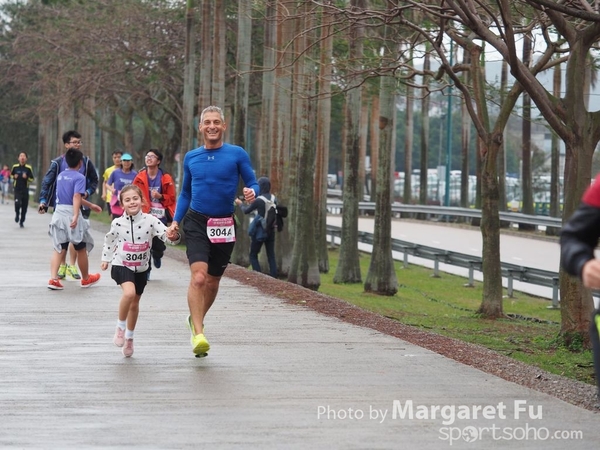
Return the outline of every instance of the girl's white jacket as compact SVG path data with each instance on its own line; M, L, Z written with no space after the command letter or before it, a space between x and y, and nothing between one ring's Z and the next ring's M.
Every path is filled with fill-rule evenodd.
M124 266L135 272L145 272L149 269L150 253L153 238L157 237L163 241L172 245L178 244L181 239L180 235L176 241L171 241L167 238L166 231L167 227L156 217L141 211L132 217L126 213L122 216L112 221L110 230L105 236L102 254L102 261L111 263L112 265Z

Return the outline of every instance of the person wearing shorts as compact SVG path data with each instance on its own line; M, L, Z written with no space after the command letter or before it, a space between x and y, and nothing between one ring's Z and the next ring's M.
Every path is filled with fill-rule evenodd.
M120 300L117 325L113 339L115 345L122 348L122 352L125 357L131 357L134 351L133 342L134 332L139 313L139 304L147 283L147 273L149 269L150 253L153 238L158 238L175 246L180 240L179 234L173 239L168 239L166 233L167 227L161 220L152 215L142 212L143 194L138 186L130 184L125 186L118 194L120 203L124 210L124 214L112 221L110 229L105 237L102 255L101 269L106 270L111 263L111 277L122 290L122 295Z
M54 250L51 259L51 277L48 283L48 288L52 290L64 290L59 278L58 273L61 262L66 254L69 244L73 244L78 257L81 271L80 285L84 288L90 287L98 282L101 274L89 274L88 253L94 248L94 241L89 231L90 223L82 217L81 206L85 206L100 213L102 208L84 199L86 188L86 181L84 175L79 172L83 159L83 155L80 150L72 148L65 153L64 158L68 168L59 173L56 178L55 205L55 210L52 216L48 233L52 240Z
M243 148L224 142L224 133L227 128L222 110L216 106L209 106L202 111L199 124L199 131L204 139L204 145L186 153L183 164L183 181L173 221L167 232L169 238L177 238L180 222L185 236L186 252L190 266L191 277L188 289L188 303L190 314L187 319L187 324L191 332L192 352L197 356L205 356L211 347L204 333L204 320L217 295L221 278L229 262L235 243L236 228L234 218L234 202L240 177L244 184L243 192L245 200L252 203L259 189L249 156Z

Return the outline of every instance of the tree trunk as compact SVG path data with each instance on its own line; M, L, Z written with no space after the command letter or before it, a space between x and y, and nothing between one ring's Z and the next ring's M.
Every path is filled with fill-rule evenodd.
M255 169L259 173L269 173L271 158L272 140L273 136L271 131L276 125L276 121L273 115L274 91L274 70L267 70L262 73L262 82L260 123L257 134L257 147L260 153L260 159ZM267 2L265 6L264 35L263 64L265 68L274 68L276 63L275 53L276 41L276 21L274 20L275 8L272 2Z
M320 276L317 259L315 232L315 202L314 193L315 173L315 123L313 119L314 103L314 83L315 79L309 66L314 56L310 50L313 46L315 39L312 32L305 32L294 41L295 53L301 56L294 62L294 82L295 88L294 107L297 124L297 150L293 158L297 163L297 181L294 196L298 199L297 206L296 232L294 236L294 243L288 281L298 284L313 290L318 290L320 283ZM314 30L313 15L308 13L309 5L303 4L297 10L297 30Z
M373 247L370 264L364 287L365 291L393 297L397 293L398 285L392 252L391 235L391 206L392 200L390 183L392 155L394 151L392 136L395 130L395 117L396 113L395 98L395 79L391 77L381 77L380 84L380 142L379 161L377 178L378 182L375 213Z
M558 135L552 130L551 147L551 164L550 199L550 209L549 213L551 217L560 217L561 212L560 207L561 200L560 195L561 194L560 189L560 143ZM553 94L556 98L560 98L562 81L561 66L557 65L554 69L553 84ZM547 227L546 231L546 235L558 236L560 229L555 227Z
M369 118L369 104L367 95L368 91L364 85L361 88L362 91L361 96L362 100L361 107L359 131L359 164L358 177L361 188L361 196L360 201L364 200L364 194L366 191L366 164L367 142Z
M506 178L506 139L503 138L502 143L499 148L498 160L499 198L499 211L506 211L507 207ZM508 63L503 59L501 73L500 96L500 103L503 104L506 96L508 77ZM501 223L501 227L505 225ZM506 224L507 227L510 224Z
M467 209L470 205L469 196L469 160L470 138L472 122L465 104L464 95L461 99L461 186L460 206ZM465 51L463 58L463 64L468 65L469 63L470 53ZM469 83L469 72L465 70L464 79L464 83L468 85Z
M523 96L522 142L522 169L521 173L523 196L523 202L522 213L531 215L535 213L533 201L532 178L532 172L531 131L531 97L525 92ZM529 68L532 50L532 40L530 34L525 34L523 41L523 64ZM532 225L523 224L519 224L519 229L531 229Z
M371 162L370 185L370 194L372 199L376 198L377 192L377 168L379 164L379 117L380 113L379 98L376 94L371 96L370 127L370 140ZM392 166L391 170L393 174L394 168ZM391 186L394 181L390 181Z
M357 86L348 92L346 96L345 119L345 131L346 153L344 161L343 192L343 203L341 241L338 265L333 279L334 283L358 283L362 282L359 258L358 243L358 203L362 197L362 188L359 184L358 170L359 166L359 138L361 102L361 89ZM362 56L362 44L363 31L362 27L356 26L349 29L350 60L358 61ZM365 0L351 0L352 7L359 9L364 9Z
M326 230L327 222L327 183L331 121L331 89L333 37L331 33L332 29L332 15L324 13L322 17L318 89L316 131L317 139L316 156L317 164L315 172L315 195L316 227L315 231L318 265L320 273L328 273L330 268L329 264L328 245Z
M500 318L503 314L503 295L500 251L500 225L498 203L499 196L496 161L500 139L496 143L488 144L481 142L483 148L481 181L482 189L482 218L481 222L482 242L482 271L484 276L483 289L483 300L477 312L488 318Z
M235 143L248 151L246 141L247 130L248 104L252 42L251 0L239 0L238 5L238 17L236 66L237 72L235 87L234 116L233 120L234 138ZM249 222L246 215L240 208L236 208L235 212L239 225L234 249L230 259L236 264L246 267L250 264L249 257L250 241L247 231ZM258 151L249 152L254 167L259 158L256 153ZM243 187L240 179L239 193Z
M213 17L214 21L213 30L214 34L211 37L211 44L214 48L212 63L211 95L212 105L219 106L224 109L226 105L225 90L225 69L227 62L227 50L226 46L227 38L226 19L225 15L226 9L219 1L213 4Z
M590 184L593 151L595 144L589 134L584 134L585 124L572 123L574 134L581 138L575 138L573 144L566 143L566 154L564 178L565 185L563 223L565 223L579 205L583 194ZM561 334L566 345L570 346L578 342L583 343L584 346L589 347L589 335L588 331L593 305L591 294L589 290L584 288L580 280L567 274L561 269L560 275L561 313Z
M195 43L196 37L195 26L195 0L187 0L186 5L186 36L184 56L184 75L183 98L182 125L181 143L179 155L179 161L177 165L177 184L180 188L182 179L182 165L184 157L187 151L193 148L194 136L195 132L194 128L194 104L196 100L195 95Z
M290 96L292 89L292 81L290 69L293 59L293 50L290 44L294 36L294 27L289 24L290 19L286 19L288 11L281 3L277 2L274 22L277 54L275 59L279 61L274 74L273 91L273 121L271 144L271 152L269 174L272 186L277 186L279 202L288 206L288 220L283 232L278 233L276 241L276 253L278 270L281 276L286 277L289 272L291 260L292 246L291 236L295 236L297 215L296 209L297 199L290 193L293 180L289 169L290 163L292 110L292 104Z
M200 115L203 109L213 104L212 89L211 87L213 75L213 70L212 61L215 56L213 54L215 46L213 40L213 29L215 0L204 0L202 3L201 18L200 23L201 45L199 71L198 115ZM200 146L203 142L203 137L198 132L198 140Z
M429 147L430 117L429 118L430 100L430 95L423 95L421 102L421 140L420 163L420 180L419 203L423 205L428 204L428 171L429 165L428 161ZM423 61L423 70L426 74L430 69L430 56L428 52L426 52ZM429 82L427 76L423 76L422 85L427 86ZM427 217L425 214L419 214L418 218L425 221Z
M412 204L412 155L414 136L414 124L413 89L411 85L407 83L406 88L406 117L405 140L405 152L404 156L405 177L403 191L403 203L408 204ZM411 47L410 52L412 59L412 49Z

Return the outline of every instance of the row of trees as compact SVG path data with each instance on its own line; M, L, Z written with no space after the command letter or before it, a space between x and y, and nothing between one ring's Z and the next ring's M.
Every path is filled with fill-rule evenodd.
M600 35L600 16L593 5L583 1L575 5L549 0L499 0L495 2L448 0L442 2L382 0L318 1L236 1L98 0L91 2L49 0L5 5L0 65L2 97L19 105L11 110L12 121L31 121L39 127L39 167L47 167L61 132L77 125L90 151L97 148L96 162L106 163L115 142L122 142L126 149L157 147L167 150L167 169L174 154L195 147L197 113L208 104L229 105L232 141L254 149L250 154L258 174L267 174L290 211L289 225L278 241L281 272L291 281L318 290L321 272L329 270L326 235L326 192L332 118L340 114L343 120L340 143L343 151L344 197L340 262L333 280L340 283L363 282L358 260L358 203L361 199L367 148L371 159L373 195L377 203L374 250L364 286L366 290L389 296L397 293L397 282L391 254L391 185L395 162L397 105L403 96L405 133L400 148L413 149L414 111L420 111L420 173L429 168L430 99L435 93L452 94L462 110L461 134L463 186L468 187L469 153L474 150L482 217L484 292L479 313L491 318L503 316L498 211L507 205L503 198L505 127L521 95L526 119L531 99L566 149L564 218L571 214L591 179L592 155L600 136L599 114L587 111L585 86L589 86L590 58ZM576 280L561 274L562 333L567 341L586 336L592 299ZM485 77L486 45L502 56L506 64L500 85L492 89ZM567 77L548 90L536 77L563 64ZM524 193L530 192L530 145L523 145ZM246 264L248 241L242 234L234 256L237 263ZM558 151L555 147L552 165L553 186L558 186ZM343 95L343 110L332 110L333 95ZM404 167L413 167L412 151L404 151ZM410 177L405 177L404 198L410 198ZM554 215L558 215L558 191L553 190ZM534 203L525 195L525 212ZM540 41L534 54L533 39ZM473 142L470 129L477 131Z

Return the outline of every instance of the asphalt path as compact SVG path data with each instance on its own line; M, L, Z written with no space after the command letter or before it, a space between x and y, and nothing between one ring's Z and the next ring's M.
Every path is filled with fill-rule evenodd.
M22 230L15 222L12 205L0 205L0 252L2 256L0 330L0 448L37 449L180 449L184 448L337 449L588 449L597 447L600 437L598 414L488 374L372 329L358 327L262 293L224 276L219 294L206 320L206 333L212 345L209 357L202 359L193 358L186 322L189 269L185 263L166 256L161 269L154 271L141 303L133 358L125 358L112 343L120 291L105 271L98 285L83 290L75 280L67 280L64 291L47 290L51 244L47 231L49 215L41 216L31 210ZM92 231L97 247L90 253L91 271L99 271L103 232Z
M463 226L459 227L436 222L394 219L392 223L392 237L401 240L417 244L461 253L474 256L482 257L482 237L480 229L476 227ZM502 233L500 237L500 261L517 265L555 272L559 272L560 248L557 239L531 236L518 236L514 233ZM552 298L552 289L515 281L513 289L550 299ZM467 277L469 273L467 269L440 263L440 270L450 273ZM359 231L374 233L374 218L362 217L359 220ZM409 262L427 267L433 267L433 261L409 256ZM329 215L327 221L328 225L341 226L342 222L341 216L335 215ZM361 244L360 248L366 251L371 251L371 245ZM394 257L400 260L404 259L402 253L394 251ZM474 279L482 281L482 273L475 272ZM507 286L506 278L503 285Z

